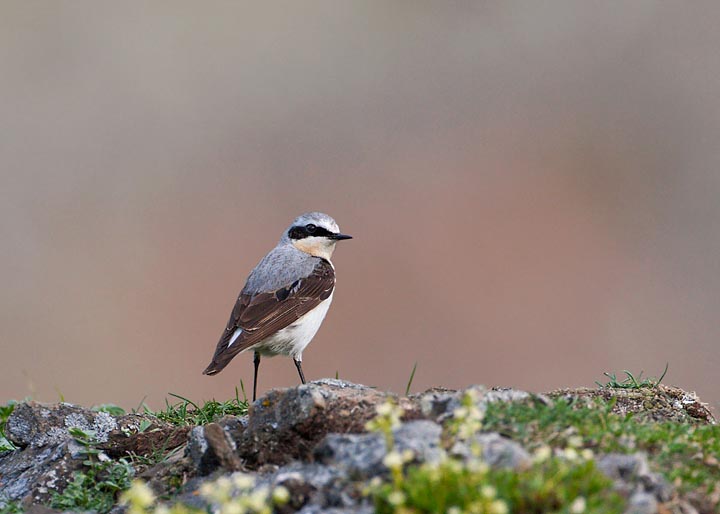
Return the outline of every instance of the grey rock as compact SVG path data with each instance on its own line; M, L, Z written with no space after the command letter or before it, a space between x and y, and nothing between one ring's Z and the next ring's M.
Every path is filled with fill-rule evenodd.
M493 468L499 468L519 470L525 468L531 464L532 460L530 455L521 445L494 432L477 434L472 441L468 442L462 441L457 442L450 450L451 455L468 459L473 458L472 445L477 444L481 449L482 459Z
M485 411L489 403L500 402L512 402L539 401L546 404L550 402L548 398L541 394L530 393L510 388L497 388L489 389L478 385L458 391L453 391L441 389L435 389L412 397L419 402L420 410L423 416L440 422L444 422L451 418L455 409L461 406L463 398L467 392L471 392L477 397L476 404L481 412Z
M284 485L287 481L300 479L318 491L330 486L335 483L346 479L346 474L336 468L330 467L317 463L307 463L296 461L279 469L276 473L271 476L269 481L274 485Z
M17 450L0 458L0 496L11 501L22 501L28 504L33 503L43 503L51 497L53 491L62 490L71 479L74 472L83 467L83 458L74 459L68 449L68 442L66 441L55 446L27 447L23 450Z
M442 427L438 424L432 421L426 420L417 420L404 423L399 427L393 431L394 440L396 446L399 451L411 450L415 456L415 462L435 462L439 461L443 453L440 447L440 441L442 433Z
M313 454L315 459L324 464L333 466L344 471L353 479L361 479L379 474L383 472L382 460L387 452L386 443L382 434L329 434L315 449Z
M654 495L642 491L638 491L630 497L625 514L656 514L658 511L658 503Z
M368 434L329 434L316 448L314 452L315 459L323 464L335 466L347 472L351 479L362 479L385 473L387 469L382 462L387 452L387 447L384 435L377 433ZM415 454L415 462L436 461L441 457L440 440L442 429L437 423L425 420L406 422L393 431L395 448L400 451L410 450Z
M151 454L159 448L172 449L185 442L187 429L170 425L151 417L132 414L118 417L65 403L46 405L35 402L29 402L16 405L5 426L5 434L19 449L0 456L0 497L13 501L21 501L28 505L46 502L55 491L61 492L72 478L75 471L83 469L83 462L86 458L86 448L77 442L69 433L70 428L76 427L93 434L97 448L110 457L125 456L129 450L138 455ZM143 421L150 422L143 432L139 429Z
M646 456L642 452L633 454L607 454L599 456L596 461L599 469L606 475L614 481L617 490L628 496L638 492L651 494L657 500L661 502L669 501L673 493L673 488L662 475L650 471Z

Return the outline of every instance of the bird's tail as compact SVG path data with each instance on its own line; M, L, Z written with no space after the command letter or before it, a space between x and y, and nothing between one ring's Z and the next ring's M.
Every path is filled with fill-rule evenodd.
M203 372L204 375L216 375L226 367L233 358L240 350L240 348L232 348L232 350L223 347L219 345L210 363Z
M210 375L210 376L218 374L224 367L219 365L215 362L213 360L208 366L202 373L205 375Z

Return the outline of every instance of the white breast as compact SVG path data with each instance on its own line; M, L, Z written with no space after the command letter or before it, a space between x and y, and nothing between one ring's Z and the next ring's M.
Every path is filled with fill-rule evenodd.
M321 325L326 315L333 298L334 291L327 299L320 303L317 307L300 318L292 324L260 342L252 347L252 350L257 351L262 355L269 356L280 355L289 355L298 360L302 361L302 353L304 349L314 337Z

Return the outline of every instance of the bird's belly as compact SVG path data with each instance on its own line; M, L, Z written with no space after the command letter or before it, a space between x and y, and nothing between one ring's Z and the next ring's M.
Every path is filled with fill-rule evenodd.
M292 324L260 342L251 348L264 356L283 355L289 355L296 359L301 360L304 348L308 345L315 335L320 327L327 313L333 297L332 294L329 298L319 304L316 308L309 312Z

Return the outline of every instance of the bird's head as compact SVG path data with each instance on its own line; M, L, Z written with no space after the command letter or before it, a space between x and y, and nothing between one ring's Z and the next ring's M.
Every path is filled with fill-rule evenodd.
M310 212L297 217L283 235L283 240L287 239L295 248L311 255L329 260L335 248L336 243L340 240L351 239L352 236L341 234L338 226L334 219L326 214L318 212Z

